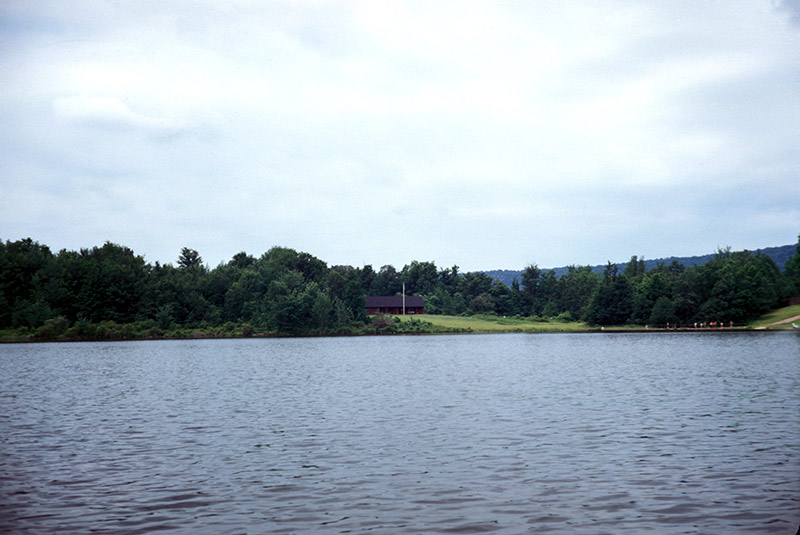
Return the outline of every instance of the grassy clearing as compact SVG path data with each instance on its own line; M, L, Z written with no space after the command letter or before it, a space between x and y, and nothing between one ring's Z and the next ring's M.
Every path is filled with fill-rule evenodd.
M459 330L483 333L519 332L584 332L591 329L584 322L537 321L527 318L502 317L485 315L467 317L461 316L433 315L426 314L410 316L394 316L408 322L411 317L427 322L435 326L450 330Z
M800 315L800 305L794 305L781 308L770 312L750 324L750 327L760 329L793 329L792 325L792 321L797 324L800 324L800 319L795 318Z

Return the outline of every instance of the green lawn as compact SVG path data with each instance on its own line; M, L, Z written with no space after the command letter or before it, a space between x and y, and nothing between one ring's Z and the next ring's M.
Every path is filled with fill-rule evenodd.
M529 318L504 317L487 315L467 316L454 316L425 314L418 315L394 316L402 321L408 321L412 318L427 322L437 327L482 333L523 332L584 332L600 330L596 327L591 327L582 322L536 321ZM800 325L800 319L794 318L800 315L800 305L779 308L750 323L749 328L762 329L792 329L792 322ZM608 327L604 330L648 330L644 327Z
M535 321L527 318L522 319L510 317L503 317L484 315L467 317L461 316L455 316L422 314L418 315L394 316L404 321L408 321L412 318L431 323L435 326L451 329L458 329L484 333L501 332L583 332L591 329L584 322Z
M792 329L792 321L796 324L800 325L800 319L795 318L800 315L800 305L794 305L781 308L770 312L750 324L751 328L766 329Z

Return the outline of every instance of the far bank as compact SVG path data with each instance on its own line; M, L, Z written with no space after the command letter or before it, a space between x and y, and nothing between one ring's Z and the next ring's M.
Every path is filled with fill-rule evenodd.
M23 329L0 331L0 343L63 342L111 340L213 339L228 338L258 338L393 335L516 333L618 333L625 332L642 333L671 332L680 333L693 332L720 333L756 330L761 331L780 331L795 330L800 321L800 304L771 311L748 325L724 324L652 326L593 326L583 322L569 322L556 319L486 315L461 316L425 314L413 315L378 315L369 317L366 323L349 328L290 333L263 331L246 324L227 324L220 326L201 326L197 328L163 330L156 327L150 322L119 324L112 321L68 327L57 322L51 322L35 330Z

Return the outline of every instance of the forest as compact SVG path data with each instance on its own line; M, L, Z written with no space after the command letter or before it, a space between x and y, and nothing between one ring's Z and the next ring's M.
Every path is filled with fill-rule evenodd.
M126 246L110 243L76 251L62 250L54 254L47 246L29 239L0 242L0 330L35 339L86 339L185 336L200 332L216 336L350 334L377 331L384 323L365 314L364 299L367 295L399 295L404 285L408 295L423 295L427 314L467 315L486 314L586 322L590 325L648 325L658 327L716 322L742 325L800 294L800 243L782 272L771 258L758 252L719 250L710 262L688 268L677 262L646 269L644 260L633 256L623 268L609 262L603 274L594 273L590 266L572 266L560 277L531 263L509 287L481 272L460 272L458 266L439 268L434 262L414 260L398 271L392 264L374 268L331 265L307 253L275 246L257 258L242 251L213 269L205 265L198 251L183 247L175 264L149 263Z

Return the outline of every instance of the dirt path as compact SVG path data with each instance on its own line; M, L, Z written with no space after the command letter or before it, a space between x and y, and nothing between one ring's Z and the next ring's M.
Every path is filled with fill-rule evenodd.
M776 322L770 323L769 326L778 325L789 323L799 320L800 320L800 315L796 315ZM766 329L767 326L756 327L757 330L762 330Z
M776 325L788 323L800 320L800 315L796 315L786 319L775 322L769 325Z

